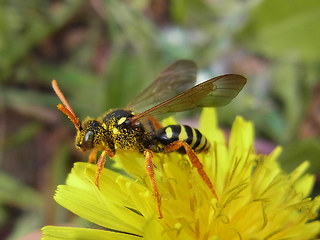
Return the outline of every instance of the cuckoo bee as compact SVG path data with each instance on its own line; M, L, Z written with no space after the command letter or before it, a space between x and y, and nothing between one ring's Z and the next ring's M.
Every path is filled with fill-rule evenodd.
M211 191L214 197L218 199L212 183L196 154L207 150L210 146L205 136L197 129L184 125L176 125L162 126L157 119L158 116L166 115L201 107L217 107L225 105L235 98L246 83L246 77L234 74L228 74L215 77L195 86L197 71L196 65L193 61L185 60L179 60L168 67L156 78L154 82L135 98L126 108L111 110L101 118L95 119L88 119L83 122L79 121L70 105L59 88L56 81L52 81L53 88L62 103L57 105L58 109L68 116L77 129L75 144L77 148L84 152L91 151L88 162L97 162L95 184L99 189L99 177L104 166L106 155L112 158L118 149L125 151L135 151L145 155L146 172L151 182L157 204L160 219L162 218L161 201L154 175L154 167L152 161L153 153L168 153L177 151L187 155L191 163L195 167L202 178ZM100 157L96 160L98 151L102 151Z

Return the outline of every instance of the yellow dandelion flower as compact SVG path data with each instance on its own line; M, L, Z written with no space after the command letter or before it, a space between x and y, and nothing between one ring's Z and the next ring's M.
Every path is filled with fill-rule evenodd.
M154 158L155 170L155 178L161 195L163 218L159 220L157 206L144 165L144 156L139 154L117 152L115 158L132 177L125 176L104 168L100 178L100 190L94 185L96 166L92 164L82 163L76 163L67 180L66 185L58 186L55 199L59 204L85 219L105 228L105 230L64 227L47 226L43 228L43 239L142 239L177 239L226 240L263 239L267 240L286 239L315 239L320 232L320 222L315 220L320 204L320 197L311 200L308 196L313 186L314 177L304 173L309 163L305 162L290 174L283 173L276 160L282 149L278 147L268 156L257 155L254 150L254 132L252 124L239 117L234 121L228 145L226 142L223 131L217 128L215 112L209 109L204 109L199 127L211 143L211 147L208 153L197 154L213 184L220 199L215 199L212 193L195 169L191 167L189 160L186 156L178 153L164 154L155 154Z

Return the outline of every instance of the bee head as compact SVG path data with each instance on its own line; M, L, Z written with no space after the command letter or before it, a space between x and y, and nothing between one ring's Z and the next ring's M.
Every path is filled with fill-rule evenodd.
M77 131L77 134L75 142L76 147L80 149L80 150L84 152L88 150L90 150L103 144L103 139L106 135L106 130L105 130L100 122L96 120L88 119L90 120L87 120L81 124L81 129Z

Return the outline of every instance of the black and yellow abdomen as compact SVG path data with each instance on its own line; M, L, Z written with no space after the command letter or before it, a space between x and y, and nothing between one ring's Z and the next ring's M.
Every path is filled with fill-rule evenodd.
M155 139L165 146L173 142L178 141L183 141L189 144L194 151L196 152L200 152L209 148L209 144L205 136L201 134L199 130L186 125L182 125L176 124L178 125L170 125L160 129L157 133L155 137Z

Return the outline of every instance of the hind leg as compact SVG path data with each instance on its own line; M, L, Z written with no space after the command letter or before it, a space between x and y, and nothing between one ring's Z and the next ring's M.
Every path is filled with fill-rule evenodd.
M159 216L159 218L161 218L163 217L161 209L161 201L157 185L155 181L154 175L154 170L152 160L153 155L152 152L153 151L147 150L146 149L144 153L146 162L145 163L147 173L150 179L151 183L154 193L155 196L157 201Z
M212 183L210 179L206 173L203 169L203 166L194 152L190 145L183 141L176 141L171 143L164 148L164 151L168 153L173 152L183 147L190 160L190 161L194 167L195 167L202 178L212 192L215 198L218 199L218 197L215 191Z

